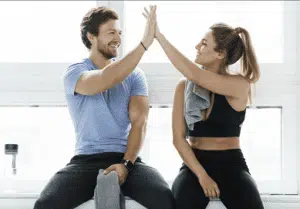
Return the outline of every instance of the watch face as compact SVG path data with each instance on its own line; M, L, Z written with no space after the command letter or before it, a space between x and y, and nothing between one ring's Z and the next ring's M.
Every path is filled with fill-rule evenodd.
M133 166L133 164L128 160L124 160L123 162L125 166L129 171L132 170Z
M123 159L122 162L124 165L128 170L129 171L131 171L133 169L133 165L131 161L130 163L130 160L127 160Z

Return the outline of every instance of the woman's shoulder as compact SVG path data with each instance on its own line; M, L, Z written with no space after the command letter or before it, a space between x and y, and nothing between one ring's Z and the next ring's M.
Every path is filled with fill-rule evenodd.
M185 87L187 80L187 78L185 77L181 77L183 78L180 78L177 84L177 86L181 86L184 85Z
M184 94L186 83L187 80L184 76L182 79L181 77L177 83L175 90L175 95L182 94Z

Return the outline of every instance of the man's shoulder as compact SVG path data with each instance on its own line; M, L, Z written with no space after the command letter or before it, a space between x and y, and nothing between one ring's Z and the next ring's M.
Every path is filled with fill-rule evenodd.
M136 67L132 73L139 74L140 73L144 74L144 72L141 68L137 67Z
M131 77L134 79L138 78L142 76L145 76L145 74L143 70L141 68L137 67L131 72L132 73L128 76Z
M76 62L72 63L69 65L68 66L64 71L63 75L66 76L72 74L73 72L77 72L85 70L90 70L92 68L87 61L87 59L83 59L83 60Z
M76 62L70 64L67 69L68 70L75 68L87 67L89 66L88 59L83 59L83 60Z
M128 77L124 80L130 83L133 83L136 79L140 79L140 77L144 77L145 74L143 70L137 67L127 76Z

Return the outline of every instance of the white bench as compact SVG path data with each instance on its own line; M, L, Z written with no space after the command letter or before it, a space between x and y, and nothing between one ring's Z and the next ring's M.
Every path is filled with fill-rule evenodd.
M219 201L215 200L217 201L210 201L209 205L208 205L207 209L226 209L224 205ZM74 209L95 209L94 200L90 200L86 202ZM126 199L126 205L129 204L131 204L131 209L140 209L140 208L135 202L135 201L130 199Z
M274 195L263 195L262 198L265 209L299 209L300 207L300 196L296 195L280 195L282 196ZM210 201L210 202L206 209L226 209L226 208L222 203L222 202L218 200L213 200L215 201ZM77 209L95 209L94 204L94 200L91 200L87 202L76 208ZM137 208L133 208L135 209L139 209L138 206ZM130 201L134 201L132 200L127 200Z
M144 209L146 208L140 205L140 204L133 200L127 197L125 197L125 208L136 209ZM95 209L95 207L94 200L92 199L75 208L76 209Z

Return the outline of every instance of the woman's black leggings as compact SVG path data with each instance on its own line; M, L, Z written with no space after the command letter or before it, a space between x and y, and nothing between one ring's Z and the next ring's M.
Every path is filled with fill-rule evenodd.
M220 199L226 207L228 209L264 209L256 184L250 174L250 173L242 153L241 149L232 149L234 150L216 151L194 150L195 155L208 174L217 184L220 190ZM183 164L178 175L175 180L172 189L176 203L176 209L205 209L209 202L209 198L205 196L197 178L191 170L187 166Z

